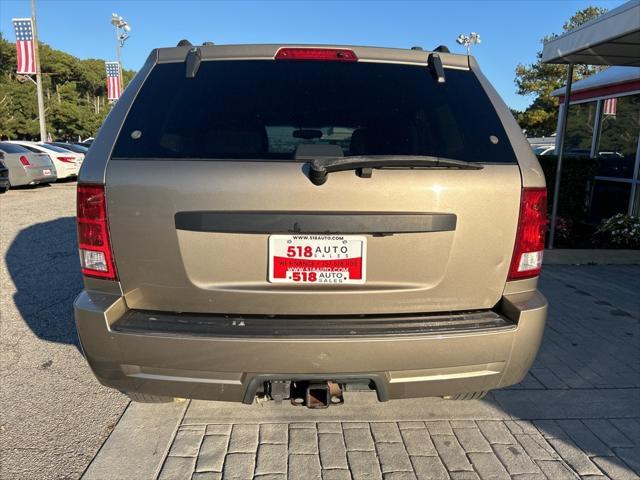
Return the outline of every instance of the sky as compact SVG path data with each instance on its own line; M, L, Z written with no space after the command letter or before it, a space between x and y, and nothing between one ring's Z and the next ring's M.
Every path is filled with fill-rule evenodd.
M575 12L590 5L611 9L623 4L624 0L536 0L364 1L252 1L132 0L124 1L94 0L37 0L38 32L40 40L80 58L117 59L115 30L110 22L112 11L122 16L133 28L123 50L123 68L138 70L154 47L173 46L184 37L196 45L209 40L219 44L259 43L308 43L362 45L407 48L415 46L431 49L441 44L447 45L452 52L462 52L463 48L454 42L459 34L474 31L480 34L482 43L472 49L483 71L510 107L522 110L531 102L531 98L517 95L514 80L514 70L519 63L532 63L541 47L540 39L546 35L562 31L562 24ZM7 40L16 41L10 18L31 16L31 0L0 0L0 30Z

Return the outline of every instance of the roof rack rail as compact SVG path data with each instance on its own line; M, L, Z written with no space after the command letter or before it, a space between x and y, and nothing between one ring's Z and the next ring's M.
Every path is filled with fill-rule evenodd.
M179 41L176 46L179 47L188 46L192 46L192 44L189 40L185 39L183 39Z
M449 48L445 45L438 45L433 51L437 52L446 53L450 53L450 52Z

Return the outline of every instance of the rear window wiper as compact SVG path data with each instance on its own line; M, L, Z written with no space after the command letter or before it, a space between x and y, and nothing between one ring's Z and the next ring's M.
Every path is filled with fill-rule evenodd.
M316 185L321 185L326 182L328 174L332 172L351 170L360 170L360 177L371 177L373 168L422 168L445 169L480 170L484 168L481 164L458 160L431 156L409 155L368 155L366 156L334 157L317 158L307 162L310 166L309 179Z

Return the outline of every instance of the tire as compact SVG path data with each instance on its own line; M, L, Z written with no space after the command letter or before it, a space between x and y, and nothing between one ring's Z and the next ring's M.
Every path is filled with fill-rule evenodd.
M471 392L443 397L449 400L457 400L462 401L482 399L487 395L488 391L480 391L478 392Z
M173 402L173 397L169 397L147 394L136 392L124 392L130 399L132 401L138 403L169 403Z
M10 187L0 187L0 194L3 194L7 192L9 188Z

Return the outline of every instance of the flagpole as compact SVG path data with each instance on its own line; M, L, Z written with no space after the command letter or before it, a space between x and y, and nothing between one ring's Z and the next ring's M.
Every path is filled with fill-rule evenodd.
M116 25L117 49L118 64L119 70L119 86L121 92L122 90L122 60L121 43L119 31L119 27L117 26Z
M42 77L41 72L39 50L36 25L36 0L31 0L32 12L32 21L34 53L36 68L36 86L37 92L38 114L39 120L40 138L43 143L47 140L46 133L45 111L43 96Z

